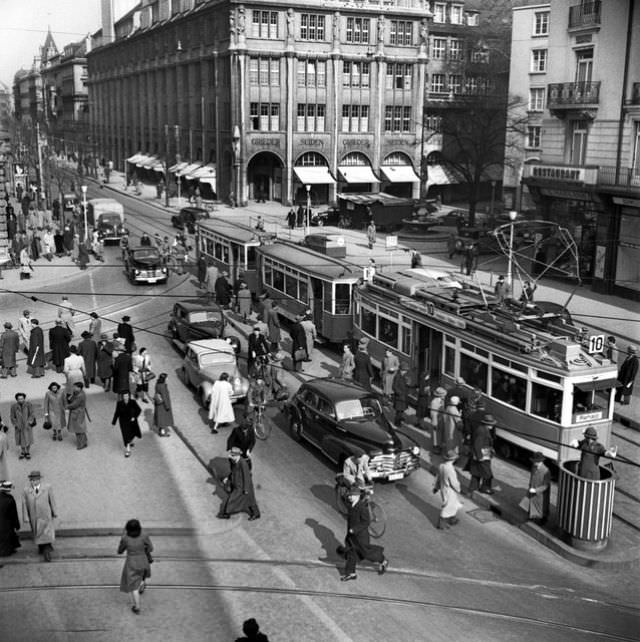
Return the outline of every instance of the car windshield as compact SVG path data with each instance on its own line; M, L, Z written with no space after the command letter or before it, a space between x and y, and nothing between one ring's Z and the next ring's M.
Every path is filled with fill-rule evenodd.
M203 311L190 312L188 319L190 323L196 323L215 322L219 321L219 312L214 311L201 310Z
M200 363L201 367L205 367L221 365L229 366L231 368L235 368L235 355L222 351L214 352L202 354L200 357Z
M148 249L138 250L134 252L134 257L136 260L145 259L160 259L159 255L157 251L151 248Z
M101 214L100 220L103 224L116 225L120 224L121 220L119 214Z
M347 400L336 403L336 414L338 420L354 420L366 418L377 417L381 415L381 408L379 402L374 397L363 397L365 398Z

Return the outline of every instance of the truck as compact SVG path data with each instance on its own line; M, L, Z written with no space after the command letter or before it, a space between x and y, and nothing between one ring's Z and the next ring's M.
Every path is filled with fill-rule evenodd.
M122 204L115 200L110 198L96 198L88 201L87 208L87 224L97 229L102 236L105 243L110 242L119 242L122 236L126 234L124 211Z

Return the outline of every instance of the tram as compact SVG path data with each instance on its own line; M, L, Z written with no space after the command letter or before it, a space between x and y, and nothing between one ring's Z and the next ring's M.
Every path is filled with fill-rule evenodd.
M280 315L292 320L310 308L319 335L330 342L340 342L351 338L353 321L352 312L352 297L354 289L362 274L361 268L342 260L324 255L309 248L284 241L280 241L270 245L263 245L256 250L259 273L258 280L262 291L266 292L278 303Z
M212 261L217 266L219 270L228 272L231 283L235 283L241 273L251 292L257 292L260 288L257 271L256 250L262 243L269 243L273 241L274 235L258 231L248 225L219 217L213 216L199 221L197 227L197 244L199 254Z
M430 372L434 381L452 385L461 376L466 384L481 391L485 399L487 409L497 420L498 453L509 458L519 447L528 451L540 451L548 458L559 461L570 458L570 442L581 438L587 425L594 425L601 441L608 444L611 434L617 367L600 353L590 353L588 337L572 323L567 312L555 304L534 303L524 306L512 300L500 305L495 297L475 284L462 282L462 289L439 287L421 276L418 269L374 275L372 282L362 284L354 290L354 338L368 337L371 358L379 368L385 349L390 349L419 373Z

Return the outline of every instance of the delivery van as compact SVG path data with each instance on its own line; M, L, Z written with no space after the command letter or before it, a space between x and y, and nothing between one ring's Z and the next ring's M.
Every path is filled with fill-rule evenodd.
M105 243L110 242L119 242L120 238L127 233L125 226L124 208L120 202L110 198L96 198L88 201L87 208L87 221L88 225L94 227L100 232Z

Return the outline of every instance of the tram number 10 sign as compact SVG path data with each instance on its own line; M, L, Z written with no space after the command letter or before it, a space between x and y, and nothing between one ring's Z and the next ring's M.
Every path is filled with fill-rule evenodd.
M588 350L589 354L594 354L598 353L603 352L605 343L605 335L593 335L589 337L588 346Z

